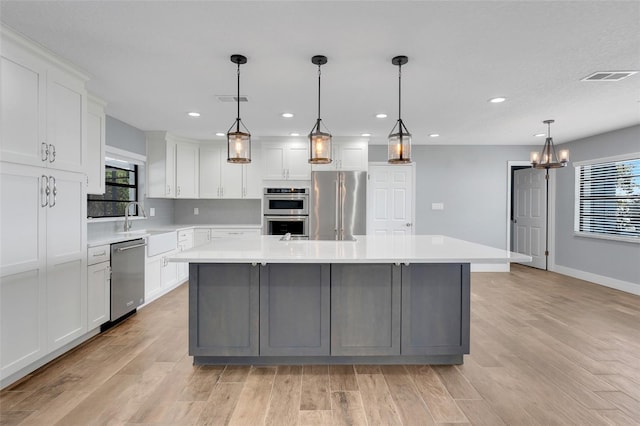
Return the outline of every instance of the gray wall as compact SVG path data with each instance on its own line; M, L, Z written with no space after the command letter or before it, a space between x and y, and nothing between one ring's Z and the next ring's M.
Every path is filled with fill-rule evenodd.
M640 285L640 244L574 236L575 169L571 163L566 169L558 170L556 174L556 257L555 261L557 265L608 277ZM590 160L640 151L640 125L626 128L563 144L562 147L570 149L570 162Z
M223 225L246 224L252 224L261 225L262 221L261 206L261 200L192 200L174 200L174 222L177 224L218 224ZM194 208L199 208L199 214L194 216Z
M414 145L412 149L413 160L416 164L416 234L440 234L462 239L502 249L506 249L506 237L507 215L506 211L507 193L507 161L528 161L530 152L538 148L531 146L448 146L438 145L434 146ZM369 161L387 161L387 147L380 145L369 145ZM444 210L439 211L431 209L431 203L444 203Z
M144 132L121 121L107 115L106 120L105 133L106 131L106 145L142 155L146 155L146 140Z

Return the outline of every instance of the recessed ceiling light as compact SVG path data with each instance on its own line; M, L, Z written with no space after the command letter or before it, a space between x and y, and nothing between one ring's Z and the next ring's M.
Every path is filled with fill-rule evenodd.
M433 134L429 134L429 137L434 138L439 137L440 135L436 133L431 133Z
M376 118L387 118L387 114L383 113L378 113L380 114L376 114Z
M489 99L489 102L494 103L501 103L507 100L506 99L505 97L497 97Z
M220 137L225 136L225 133L219 132L218 131L215 135Z
M364 137L369 137L372 135L369 133L362 133L361 136Z
M283 116L281 117L287 118L291 118L295 115L292 113L286 112L281 114Z
M191 117L200 117L201 114L198 112L190 112L187 114Z
M289 136L300 136L300 134L295 132L293 132L289 134L291 135Z
M533 135L535 137L543 137L547 135L544 133L538 133Z

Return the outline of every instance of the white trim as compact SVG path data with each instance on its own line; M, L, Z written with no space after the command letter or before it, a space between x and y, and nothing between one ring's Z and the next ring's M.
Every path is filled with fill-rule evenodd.
M105 155L130 162L139 165L144 165L147 159L146 155L143 155L118 148L107 145L105 145Z
M618 235L606 234L591 233L580 231L574 231L574 236L579 237L599 239L612 241L625 242L631 243L640 244L640 238L634 237L627 237Z
M634 152L636 153L631 153L599 158L590 160L586 160L578 162L572 162L573 167L578 167L588 165L611 162L622 161L640 158L640 152Z
M555 265L555 272L600 285L618 290L637 295L640 295L640 284L631 282L624 281L613 278L595 274L558 265Z
M490 264L476 264L472 263L470 266L470 271L473 272L510 272L510 263L506 263Z
M547 270L551 271L555 271L555 257L556 245L555 241L556 231L555 233L556 225L556 211L555 207L556 193L556 172L561 169L552 169L551 173L549 173L548 200L547 212L548 216L548 227L547 231L548 239L547 244L549 252L547 259Z

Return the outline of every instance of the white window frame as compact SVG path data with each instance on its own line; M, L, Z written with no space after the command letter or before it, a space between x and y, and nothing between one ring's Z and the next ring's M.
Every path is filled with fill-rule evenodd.
M574 235L584 237L628 242L640 244L640 238L636 237L597 233L580 231L580 183L581 176L580 171L581 167L590 165L614 162L640 159L640 152L639 152L601 158L573 163L575 170L575 183L574 188L575 192L574 203Z

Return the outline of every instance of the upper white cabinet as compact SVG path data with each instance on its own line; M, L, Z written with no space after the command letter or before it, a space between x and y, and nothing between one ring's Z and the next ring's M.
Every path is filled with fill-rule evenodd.
M307 142L296 141L292 142L268 142L262 144L263 166L263 178L267 180L309 180L311 176L311 168L308 162L308 146Z
M96 97L89 95L87 109L87 159L86 163L87 185L87 194L105 194L105 129L106 127L105 102Z
M1 104L1 132L0 153L2 161L18 163L69 171L84 172L86 165L86 121L87 99L85 84L87 77L9 30L2 28L2 48L0 68Z
M198 144L191 140L177 137L165 132L153 131L146 133L147 157L147 196L154 198L199 198L199 155Z
M235 164L227 162L227 148L225 143L213 142L201 142L200 147L200 198L226 198L230 199L251 198L262 198L262 189L261 180L261 150L257 146L252 147L252 162L248 164Z
M331 164L319 165L313 165L312 168L315 171L330 170L353 171L366 171L368 168L368 143L366 140L352 141L334 141L332 145L333 156Z
M197 143L183 142L176 142L176 167L175 171L176 179L176 198L198 198L199 194L199 147Z

